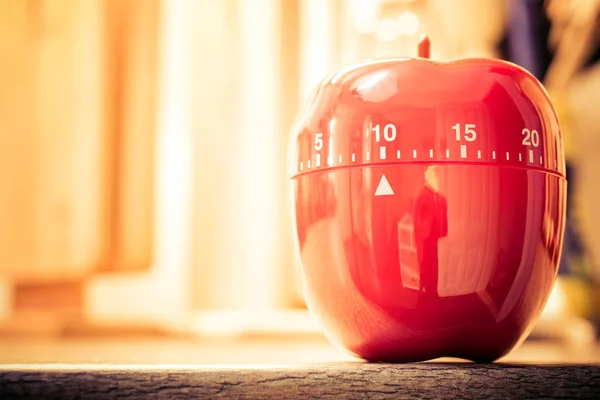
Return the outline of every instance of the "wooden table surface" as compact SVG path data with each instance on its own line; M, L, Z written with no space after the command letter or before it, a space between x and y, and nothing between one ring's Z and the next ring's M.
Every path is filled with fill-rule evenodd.
M226 341L135 339L112 340L88 338L64 340L0 340L0 399L24 398L57 399L74 398L115 399L160 398L242 398L253 399L276 398L346 398L350 399L411 398L484 398L489 399L576 398L600 398L600 346L568 346L544 342L528 342L500 361L492 364L475 364L452 359L442 359L424 363L400 364L369 364L353 358L334 348L321 338L297 340L273 339Z

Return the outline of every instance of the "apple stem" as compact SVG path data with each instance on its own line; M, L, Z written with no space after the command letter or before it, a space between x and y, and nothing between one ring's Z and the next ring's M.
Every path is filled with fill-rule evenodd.
M430 58L430 40L426 34L419 43L418 46L418 57L423 58Z

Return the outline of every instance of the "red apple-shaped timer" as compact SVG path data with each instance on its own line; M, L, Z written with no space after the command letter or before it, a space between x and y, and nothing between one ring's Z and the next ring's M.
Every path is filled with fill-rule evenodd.
M483 362L499 359L526 338L547 301L557 274L565 221L566 187L564 158L559 123L549 97L538 80L521 67L496 59L467 59L441 63L428 59L426 42L417 58L372 60L345 68L323 80L293 125L289 149L290 175L293 188L294 220L306 299L309 309L319 318L330 341L367 360L399 362L424 360L447 356Z

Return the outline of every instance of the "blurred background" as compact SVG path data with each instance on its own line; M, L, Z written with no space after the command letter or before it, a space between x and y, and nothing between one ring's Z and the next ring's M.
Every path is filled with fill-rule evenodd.
M0 0L0 355L0 362L43 359L35 345L49 338L112 337L236 337L242 334L320 335L319 327L306 311L299 282L290 217L286 167L287 133L297 112L319 80L344 65L367 58L416 55L417 43L425 32L432 38L431 58L494 57L512 61L530 70L544 83L555 102L563 124L569 167L569 222L559 282L533 336L586 344L595 341L600 295L600 206L600 89L599 0ZM67 356L44 347L49 361ZM28 347L13 344L27 339Z

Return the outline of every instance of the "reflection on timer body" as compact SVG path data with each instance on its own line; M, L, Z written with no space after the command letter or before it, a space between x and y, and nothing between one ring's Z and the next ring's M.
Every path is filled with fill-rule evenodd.
M424 58L376 60L353 65L324 79L297 118L290 136L289 172L294 194L294 217L307 303L332 341L362 358L379 361L412 361L451 356L480 361L499 359L524 340L545 305L557 273L564 228L566 185L561 133L555 111L543 87L531 74L519 67L501 60L477 59L437 62Z
M407 232L399 232L399 246L402 250L407 248L405 240L408 239L416 255L412 260L418 282L418 289L430 295L437 296L438 290L438 240L446 236L448 231L447 208L446 200L439 190L439 185L435 171L435 166L429 166L425 172L425 184L417 197L412 218L412 229ZM405 269L409 265L400 257L401 268ZM399 228L407 227L401 222ZM408 238L402 234L408 233Z

